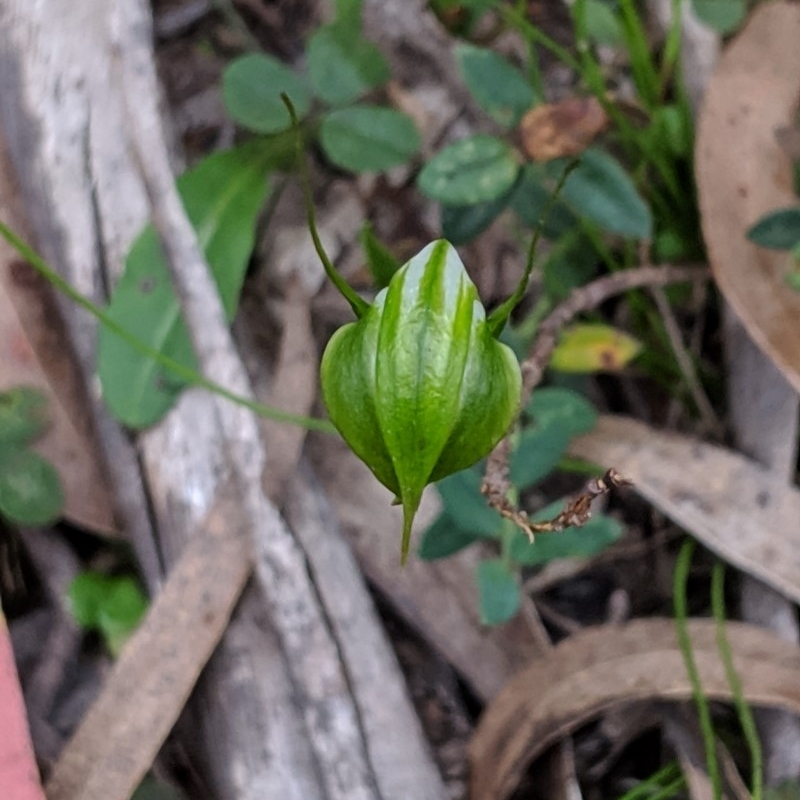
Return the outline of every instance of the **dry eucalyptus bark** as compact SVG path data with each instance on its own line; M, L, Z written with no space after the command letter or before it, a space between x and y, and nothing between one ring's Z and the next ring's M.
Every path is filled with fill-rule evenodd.
M208 669L194 707L204 762L216 793L227 798L413 798L441 798L441 785L416 731L406 727L400 736L384 727L367 729L339 656L340 646L309 573L305 555L283 518L264 495L260 483L266 453L252 415L199 391L189 391L160 425L140 437L143 470L158 536L167 564L176 562L183 546L214 503L221 483L231 481L238 486L257 564L258 583L246 589L239 608ZM43 254L74 286L97 301L120 274L126 250L151 210L163 239L199 360L207 376L247 395L250 385L225 325L218 298L173 185L158 109L158 89L152 60L150 11L141 0L83 0L78 4L57 0L45 5L10 0L1 7L0 118ZM68 304L64 308L88 380L94 370L94 323ZM368 736L375 734L397 744L396 758L373 763ZM126 440L97 405L103 441ZM141 480L128 448L128 474L115 476L118 490ZM143 490L129 507L135 524L148 518ZM399 704L408 703L396 673L383 676Z

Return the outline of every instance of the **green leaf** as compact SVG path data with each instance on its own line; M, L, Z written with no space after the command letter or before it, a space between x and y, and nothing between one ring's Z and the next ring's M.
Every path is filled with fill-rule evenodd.
M592 221L606 231L630 238L647 239L651 237L653 224L650 209L637 191L630 177L616 159L596 148L588 148L583 154L579 165L568 178L563 189L562 198L573 212ZM563 164L557 166L563 169Z
M0 392L0 450L8 448L16 449L29 443L40 437L49 426L49 419L46 396L38 389L23 386L12 388L5 392Z
M331 105L345 105L357 99L368 91L385 83L390 75L389 66L382 54L373 44L357 36L347 27L334 24L320 27L310 39L307 52L310 79L316 95Z
M210 156L178 179L178 187L188 215L197 232L198 240L217 283L228 319L234 314L245 272L255 242L255 222L269 190L267 175L277 156L269 140L257 140L245 145ZM183 321L160 243L152 226L147 226L134 243L126 261L126 268L112 296L107 313L122 327L154 348L189 367L197 367L188 332ZM105 401L116 418L132 428L146 427L158 421L172 406L183 387L182 383L153 360L140 354L113 333L100 327L98 346L98 372Z
M456 246L468 243L485 230L508 205L513 193L513 188L494 200L467 206L457 206L441 205L441 224L443 237Z
M480 492L482 477L481 470L473 468L457 472L437 482L437 489L442 501L445 512L454 524L474 537L497 537L502 525L502 519L498 513L490 507Z
M517 577L502 560L498 559L483 560L478 564L477 577L481 622L486 625L495 625L503 623L509 620L515 615L519 608L521 597Z
M375 236L369 223L365 223L360 234L360 242L365 254L368 267L377 287L381 289L388 285L392 277L402 265L388 249Z
M570 326L562 331L558 344L553 352L549 366L553 369L565 372L584 373L621 370L642 350L641 343L626 333L608 325L587 323Z
M514 485L521 489L534 485L557 467L566 453L571 438L587 433L594 428L597 418L597 412L583 396L571 390L557 387L535 390L525 412L535 423L535 427L525 427L510 457L510 476Z
M109 649L113 655L118 655L124 643L138 626L147 608L148 601L136 580L128 575L110 576L94 571L87 571L78 575L70 585L67 594L70 612L80 626L89 630L96 630L103 636Z
M528 488L538 482L554 469L567 451L570 437L566 431L554 425L542 427L528 428L523 431L515 448L512 452L509 461L511 479L513 484L520 489Z
M543 283L547 294L554 302L565 299L573 289L583 285L596 274L598 266L596 252L587 237L581 231L575 231L554 244L542 266Z
M234 121L251 130L260 133L275 133L290 127L291 121L288 111L280 96L284 91L292 101L299 119L308 113L311 103L311 94L304 80L293 71L276 59L266 55L254 53L234 59L225 70L222 77L222 96L227 110Z
M110 579L104 574L92 571L85 571L75 577L68 588L67 595L70 613L78 625L87 629L97 629L99 622L100 609L108 593L108 583Z
M50 523L58 518L65 502L57 470L45 459L27 448L14 451L5 451L0 462L0 514L19 525L38 526Z
M540 164L531 163L524 166L521 171L521 178L515 187L511 201L512 209L528 227L534 228L540 223L550 201L552 193L544 184L544 169ZM543 235L549 239L557 239L576 228L578 221L566 205L558 199L550 210L544 222Z
M510 546L510 556L516 563L526 566L540 565L559 558L591 557L606 549L621 538L623 527L618 521L610 517L600 515L592 518L582 527L571 527L559 532L550 532L537 534L532 545L522 531L516 531ZM561 500L548 506L533 516L533 521L542 521L554 518L563 510L565 503Z
M533 106L536 101L535 93L530 85L519 71L498 54L493 51L462 42L455 49L456 58L464 81L477 103L497 123L506 127L511 127L517 124L524 113Z
M140 783L130 800L184 800L184 795L171 785L159 781L152 777L148 776Z
M331 112L323 118L320 128L320 143L330 161L340 167L357 173L383 171L406 161L420 149L420 138L412 120L396 110L384 107L358 105L352 107Z
M582 395L575 391L558 387L547 387L534 391L525 413L533 419L538 427L557 427L565 432L570 438L588 433L595 427L597 420L597 412L590 402Z
M363 0L336 0L335 5L335 21L333 24L340 32L342 36L350 35L355 39L360 38L362 29L362 12Z
M619 20L612 9L611 4L602 0L584 0L585 27L588 38L596 44L614 47L622 45L624 41L623 32Z
M800 244L800 207L788 207L771 212L764 216L747 231L747 239L762 247L778 250L790 250Z
M98 627L105 640L112 655L117 656L125 643L138 626L147 610L148 601L137 582L129 576L114 578L105 601L101 606L98 618Z
M442 513L424 532L418 550L418 556L425 561L432 561L452 555L484 537L464 529L451 517L446 513Z
M742 24L747 12L747 0L692 0L694 11L699 19L718 32L725 34L734 31Z
M514 151L508 144L497 138L485 135L475 135L445 147L424 166L418 177L418 188L430 198L452 206L471 205L495 200L511 188L517 177L519 168Z
M673 158L686 159L690 157L694 143L694 133L691 129L691 124L683 110L676 104L667 104L657 107L651 114L650 130L656 147L662 152L669 153Z

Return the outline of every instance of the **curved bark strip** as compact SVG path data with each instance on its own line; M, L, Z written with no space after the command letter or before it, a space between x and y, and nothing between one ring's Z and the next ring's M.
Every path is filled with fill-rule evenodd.
M266 456L253 415L200 392L190 390L161 424L139 438L148 490L166 560L173 566L216 501L222 486L231 483L239 494L242 526L253 547L241 550L239 569L231 568L224 583L229 603L241 593L248 570L248 551L256 553L257 581L246 592L206 674L194 710L200 723L193 733L206 744L201 756L218 796L245 800L278 797L294 800L393 800L404 795L380 789L365 737L366 729L338 654L345 647L337 641L308 570L305 555L283 518L264 495L260 483ZM208 377L246 395L250 385L220 313L219 301L176 192L158 112L158 90L151 50L151 19L145 1L59 0L44 4L10 0L0 8L0 24L6 37L0 57L0 116L16 169L21 176L43 253L77 289L95 298L120 275L127 247L145 219L149 205L169 257L199 360ZM51 794L51 799L110 800L127 796L100 761L83 756L82 775ZM397 778L407 795L435 800L444 794L423 746L416 747L418 773L428 781L424 789ZM68 306L66 312L87 373L93 370L94 325ZM414 766L402 762L409 750L399 749L395 763L410 775ZM128 769L142 769L141 760ZM392 769L391 759L380 768Z
M607 710L638 700L690 700L692 691L676 638L674 620L651 619L634 621L623 626L598 626L572 636L511 680L485 711L470 747L472 800L503 800L510 796L530 762L561 738ZM800 667L800 648L754 626L740 623L726 623L726 631L745 698L753 705L779 707L800 714L800 693L796 676ZM704 693L711 699L730 700L731 692L717 646L714 620L689 620L688 627Z

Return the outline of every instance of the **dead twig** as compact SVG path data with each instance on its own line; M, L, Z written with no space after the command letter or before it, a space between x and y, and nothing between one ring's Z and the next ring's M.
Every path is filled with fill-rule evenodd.
M481 489L482 494L487 497L489 504L505 518L509 519L524 531L532 545L535 533L560 532L569 527L584 525L591 518L591 504L598 497L608 492L613 487L622 487L632 483L612 468L607 471L603 477L590 479L584 490L567 504L563 511L551 520L536 522L529 521L526 511L517 509L507 498L507 488L494 481L490 483L485 476ZM506 466L502 476L505 481L509 480Z
M575 290L547 316L540 326L529 355L521 364L523 384L520 408L527 406L534 388L539 384L556 344L560 330L578 315L595 308L608 299L631 289L646 287L662 287L675 283L709 279L708 268L700 266L661 265L642 267L605 276ZM524 511L520 511L509 499L510 482L508 462L511 444L507 435L494 449L488 459L481 490L491 506L504 517L513 521L533 540L535 532L560 531L569 526L586 524L590 516L589 508L592 500L612 487L625 485L629 482L611 468L603 478L590 481L585 490L554 519L546 522L531 523Z

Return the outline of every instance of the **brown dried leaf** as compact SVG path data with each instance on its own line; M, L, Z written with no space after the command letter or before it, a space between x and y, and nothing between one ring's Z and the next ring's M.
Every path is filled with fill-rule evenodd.
M677 643L674 620L652 619L632 622L622 627L604 626L586 630L570 638L511 680L485 711L470 746L472 800L504 800L511 795L530 762L565 735L599 715L622 704L646 699L681 700L691 698L691 688ZM778 707L800 714L800 691L796 677L800 668L800 648L754 626L738 623L726 624L735 667L741 679L744 696L751 704ZM690 620L688 625L703 689L709 699L728 700L732 696L715 641L715 622L708 620Z
M631 418L603 416L592 433L575 440L570 447L570 454L602 463L612 463L632 481L633 489L729 563L760 579L796 602L800 602L800 490L776 481L774 474L759 464L730 450L689 437L659 431Z
M587 98L570 98L556 103L546 104L533 108L525 114L520 122L519 130L524 151L533 161L546 161L555 158L578 155L588 147L597 135L607 127L609 119L602 106L594 96Z
M107 535L117 533L113 515L111 493L93 443L81 380L70 352L55 303L46 284L16 254L3 239L0 243L0 392L23 384L38 389L46 395L51 424L43 437L35 443L34 449L54 464L59 473L65 496L64 516L82 527ZM24 231L24 220L15 200L15 188L11 180L3 146L0 140L0 217L15 229Z
M746 230L766 213L796 203L792 188L791 161L776 138L776 130L793 124L800 96L800 60L797 56L797 44L800 39L800 7L796 3L776 2L760 5L744 30L726 51L708 87L699 126L696 156L696 171L703 230L715 279L756 343L769 355L796 389L800 391L800 293L789 290L784 281L787 265L787 254L759 248L745 239Z

